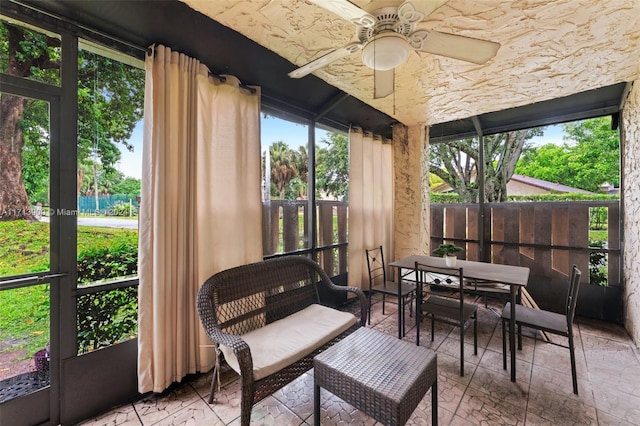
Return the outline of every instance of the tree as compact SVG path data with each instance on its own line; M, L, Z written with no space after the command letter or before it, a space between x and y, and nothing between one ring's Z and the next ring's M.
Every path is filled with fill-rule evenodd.
M289 187L291 194L289 194L292 199L307 199L308 179L308 166L309 158L306 146L300 146L297 151L292 151L291 156L291 164L293 168L295 176L289 183Z
M521 158L516 167L516 173L550 182L568 184L571 179L571 173L568 167L570 152L567 146L560 146L553 144L546 144L538 147L533 147L526 152Z
M455 192L459 194L463 202L477 202L478 196L477 178L479 158L478 139L468 138L447 143L434 144L430 146L430 172L446 182ZM538 128L509 132L486 136L483 139L484 146L485 172L485 196L487 201L492 202L506 201L507 196L506 185L513 175L517 162L526 143L531 138L542 134L542 130Z
M22 172L22 152L25 142L25 128L23 120L29 99L4 93L0 97L0 165L0 220L14 219L33 218L31 212ZM20 27L8 24L0 26L1 51L0 56L0 68L9 75L27 78L38 74L42 77L55 78L45 71L59 68L59 52L60 40L35 34ZM42 127L48 129L48 125Z
M113 187L114 194L140 195L141 183L140 179L138 179L131 177L126 177L118 183Z
M331 132L327 134L329 139L322 139L318 143L327 147L316 147L316 189L324 191L329 195L332 195L338 199L344 201L348 200L349 174L349 141L347 136L339 133Z
M563 125L565 143L560 146L549 144L532 149L523 156L516 168L517 173L594 192L604 183L619 184L619 137L616 131L611 131L610 122L608 116L576 122L568 123Z
M270 158L271 183L275 186L279 194L279 198L283 200L285 199L285 190L288 184L296 175L296 171L293 162L293 152L285 142L281 141L278 141L271 144L269 148Z
M600 117L598 118L563 124L563 128L571 155L569 159L569 168L574 171L570 185L586 190L595 192L604 183L611 183L619 187L620 165L620 146L618 132L611 129L611 122L609 117Z
M120 63L82 49L79 53L78 72L78 161L81 165L92 160L100 163L105 173L111 173L121 154L116 144L123 144L129 151L134 148L127 142L137 121L141 119L144 91L144 71ZM40 201L45 186L48 191L48 136L49 129L48 108L42 107L45 103L3 93L0 97L0 162L3 166L0 170L0 213L3 219L31 219L30 201ZM60 40L11 24L0 24L0 70L14 76L22 78L33 78L52 84L60 84Z

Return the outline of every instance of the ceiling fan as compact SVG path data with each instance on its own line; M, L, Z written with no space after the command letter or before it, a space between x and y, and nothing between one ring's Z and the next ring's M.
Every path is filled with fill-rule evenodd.
M337 60L362 50L362 60L365 65L374 70L374 99L384 98L394 92L394 69L405 61L412 50L421 51L478 64L483 64L495 56L500 46L499 43L469 37L434 31L415 29L416 25L425 18L425 14L415 8L409 0L405 1L397 7L381 7L369 12L362 9L347 0L309 0L313 3L355 24L359 42L353 42L320 57L287 74L293 78L301 78Z

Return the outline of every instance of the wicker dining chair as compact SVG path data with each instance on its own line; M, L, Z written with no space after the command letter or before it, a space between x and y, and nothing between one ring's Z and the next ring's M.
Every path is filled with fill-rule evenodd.
M569 348L574 395L578 393L576 363L574 341L573 324L581 275L581 272L575 264L572 269L566 300L564 306L564 313L558 313L545 310L531 308L520 304L515 304L515 322L517 326L518 334L518 349L522 350L522 336L521 329L523 326L549 333L563 336L568 338L568 346L555 343L558 346ZM511 306L508 302L503 309L502 318L503 367L506 370L506 330L511 318Z
M424 300L421 304L420 314L431 320L431 341L434 341L435 322L439 321L459 328L460 338L460 376L464 377L464 335L468 327L473 323L474 355L477 355L477 306L473 303L465 303L463 268L436 267L415 262L415 273L418 280L418 286L422 290L429 285L431 291L425 295L422 291ZM418 321L416 344L420 345L420 329Z
M382 246L374 248L365 250L367 261L369 280L369 285L367 294L368 300L368 323L371 324L371 299L373 295L377 293L382 294L382 313L385 314L385 310L386 296L393 296L397 297L400 290L400 300L398 300L398 320L402 325L403 335L405 330L404 311L404 307L409 303L410 311L410 316L412 316L412 306L416 290L416 285L405 281L400 276L397 281L388 280L385 264L383 250Z

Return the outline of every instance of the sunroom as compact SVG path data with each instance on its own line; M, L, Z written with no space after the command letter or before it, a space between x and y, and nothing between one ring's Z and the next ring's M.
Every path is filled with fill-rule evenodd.
M154 1L8 0L0 3L1 25L22 27L56 41L59 56L33 66L40 70L25 78L4 65L0 77L2 98L16 97L38 101L40 114L46 111L50 128L41 132L48 138L47 208L51 213L47 267L4 272L0 278L0 308L17 289L32 287L45 290L50 309L46 314L50 358L47 377L36 386L4 398L0 404L0 422L10 424L73 424L92 418L117 405L163 392L187 376L210 372L213 353L199 327L195 304L196 284L183 293L173 287L175 281L203 282L201 278L235 265L288 254L301 254L316 259L336 282L366 289L364 248L383 244L387 262L429 251L443 240L464 244L467 259L531 267L529 291L542 307L555 308L558 293L552 286L565 275L571 262L588 262L587 248L569 235L578 228L579 216L605 205L608 212L608 287L583 286L577 310L586 330L614 329L634 351L640 340L640 231L640 5L635 1L490 1L473 3L462 0L407 2L423 15L415 27L427 34L450 34L494 43L495 51L475 64L469 46L411 48L403 62L384 74L364 65L355 24L331 11L331 4L356 6L369 12L400 6L401 1L280 0L214 1ZM483 153L483 137L550 125L607 116L620 141L620 198L612 204L596 204L558 214L557 225L570 230L544 241L536 240L523 208L500 213L480 195L478 205L460 210L430 204L428 147L473 137ZM138 276L87 287L80 284L78 266L79 156L104 155L100 147L78 141L91 124L81 122L83 99L96 93L82 81L81 61L90 61L93 55L128 64L142 76L137 87L144 104L145 145L139 227L141 261ZM306 195L290 202L264 202L263 148L253 147L253 159L219 156L219 152L241 151L240 141L260 141L261 115L296 124L306 132L307 169ZM95 351L79 351L80 302L98 293L139 287L141 323L138 336ZM317 189L315 150L327 131L350 137L352 162L360 161L360 168L351 168L349 202L324 200ZM172 92L158 69L159 57L191 64L195 77L209 81L210 90L233 89L242 101L198 106L193 113ZM622 387L625 395L613 402L591 387L610 390L616 383L590 383L590 401L577 401L602 424L639 422L640 389ZM153 339L165 317L172 323L188 317L180 335L194 334L191 347L172 351L185 336L161 344ZM201 147L184 142L208 131L213 141L233 133L236 142L217 147L208 164ZM637 354L633 365L620 365L612 354L611 374L619 382L640 369ZM180 249L159 254L155 242L162 235L190 240ZM298 79L287 74L335 50L334 56ZM178 291L162 303L151 294L164 270L167 292ZM441 423L455 423L464 413L445 401ZM378 303L373 305L379 328L394 334L398 323L386 324ZM238 416L216 414L214 424L232 424ZM200 182L203 174L211 180L227 179L219 189ZM293 224L288 237L276 228L288 217ZM313 419L298 413L286 422L305 424ZM548 417L527 414L527 423L552 422ZM166 373L148 372L167 356ZM2 149L12 153L12 139L2 135ZM96 85L108 71L99 70L90 75ZM518 229L513 241L496 231ZM609 356L584 344L584 353ZM545 262L531 254L538 250L551 257ZM473 424L492 419L472 416L465 419ZM461 395L479 391L467 382ZM549 262L551 274L533 266ZM490 310L482 317L498 328ZM536 392L533 385L525 391L530 401ZM368 202L353 195L372 192ZM3 211L14 208L1 196ZM245 188L246 177L260 184ZM2 191L11 184L3 174ZM14 41L5 30L7 48ZM1 355L10 339L3 336ZM497 344L491 334L486 345ZM136 421L147 424L138 411ZM458 47L464 60L455 59Z

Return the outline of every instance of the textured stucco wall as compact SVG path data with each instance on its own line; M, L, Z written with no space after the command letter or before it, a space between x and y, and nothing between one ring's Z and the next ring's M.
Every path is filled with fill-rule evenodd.
M640 260L640 209L640 80L636 80L625 103L623 114L623 138L625 142L623 159L622 164L624 204L624 217L623 221L624 235L624 244L623 249L624 253L623 274L625 282L624 302L625 310L625 325L636 345L640 346Z
M394 259L399 259L412 254L427 253L427 246L429 239L429 219L428 170L428 152L427 147L428 129L424 126L413 126L409 127L398 125L393 127L394 177Z

